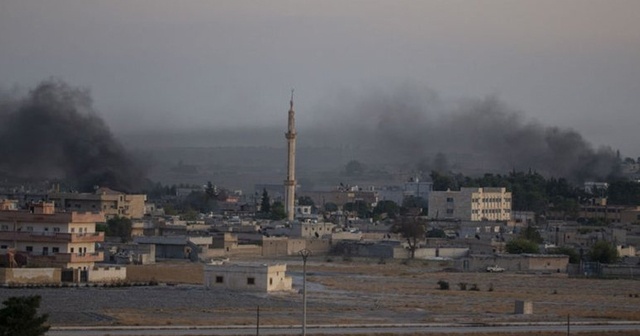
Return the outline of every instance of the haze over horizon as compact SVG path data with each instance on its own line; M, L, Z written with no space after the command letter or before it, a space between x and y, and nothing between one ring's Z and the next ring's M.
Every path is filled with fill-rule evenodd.
M73 86L90 89L95 108L115 134L126 137L139 132L173 133L246 131L247 143L264 144L266 139L282 145L290 88L296 88L295 102L298 128L330 134L334 126L355 127L362 124L376 131L381 125L412 121L410 113L397 120L392 110L385 118L371 103L381 106L411 105L402 111L426 111L428 120L453 120L469 101L480 102L495 99L526 128L532 124L576 130L596 150L602 146L620 149L624 156L639 157L640 93L640 2L633 1L399 1L338 1L304 2L279 0L260 3L241 1L97 1L59 0L47 2L7 0L0 4L0 89L26 91L52 76Z

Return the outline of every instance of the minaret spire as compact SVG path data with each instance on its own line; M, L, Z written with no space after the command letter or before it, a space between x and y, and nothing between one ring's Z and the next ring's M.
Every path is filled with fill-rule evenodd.
M297 134L295 128L295 112L293 106L293 99L294 89L291 90L290 108L288 112L288 122L287 133L285 133L285 137L287 140L288 158L287 156L287 178L284 182L285 192L285 210L289 221L294 221L295 190L296 186L295 173L295 156L296 136Z
M293 103L294 93L294 89L291 89L291 93L290 106L290 111L293 111Z

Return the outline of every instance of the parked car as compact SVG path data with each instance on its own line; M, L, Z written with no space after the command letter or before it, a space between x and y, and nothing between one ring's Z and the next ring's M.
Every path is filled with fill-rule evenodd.
M504 272L505 270L505 269L496 265L492 266L488 266L486 269L487 272Z

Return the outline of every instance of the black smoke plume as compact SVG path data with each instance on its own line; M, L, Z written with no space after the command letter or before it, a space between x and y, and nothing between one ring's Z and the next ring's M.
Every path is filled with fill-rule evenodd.
M71 87L62 81L48 80L41 83L25 97L4 97L0 103L0 171L12 176L25 177L36 179L60 179L82 191L90 191L97 186L128 192L138 189L144 178L144 172L114 137L105 123L93 110L91 97L88 91Z
M509 107L494 96L481 99L468 99L455 102L442 101L433 91L420 91L404 88L394 93L380 91L357 98L350 97L340 102L342 111L354 109L355 113L342 114L340 124L346 127L344 140L354 146L375 148L375 154L362 159L366 164L376 160L383 164L395 162L427 174L432 170L447 172L451 170L467 174L504 173L514 170L521 171L533 170L547 176L562 177L578 183L588 180L603 180L619 173L619 160L615 151L608 147L595 148L575 130L542 125L538 122L526 119L523 113ZM334 133L341 126L334 126Z

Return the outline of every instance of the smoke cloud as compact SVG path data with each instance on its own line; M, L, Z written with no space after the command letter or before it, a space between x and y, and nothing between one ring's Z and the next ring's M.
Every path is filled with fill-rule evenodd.
M604 179L618 173L619 168L617 154L613 149L606 147L595 148L575 130L548 126L529 120L519 111L512 109L495 97L462 100L454 103L443 101L432 91L419 92L411 89L404 88L396 93L379 92L356 99L357 103L343 105L356 110L352 117L341 118L346 127L346 141L357 146L373 146L376 154L362 160L368 163L396 162L427 174L432 170L444 172L451 170L468 174L491 172L504 173L514 170L520 171L533 170L547 176L564 177L574 182Z
M62 81L48 80L41 83L25 97L17 97L5 94L0 103L0 158L0 171L12 176L48 179L61 179L82 191L90 191L96 186L103 186L126 192L136 190L144 179L144 172L114 137L105 123L93 110L91 97L88 91L71 87Z

